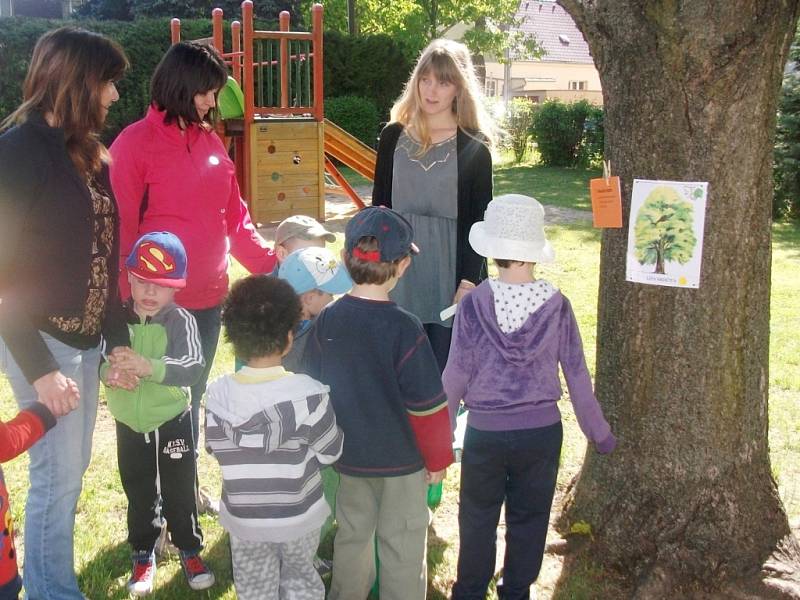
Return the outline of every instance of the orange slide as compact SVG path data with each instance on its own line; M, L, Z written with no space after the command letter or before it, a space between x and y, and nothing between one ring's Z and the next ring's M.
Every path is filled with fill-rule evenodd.
M373 182L376 159L376 152L330 120L324 119L324 147L326 172L330 175L339 187L329 191L343 193L351 198L360 209L365 206L363 201L342 175L330 159L336 159L362 176Z

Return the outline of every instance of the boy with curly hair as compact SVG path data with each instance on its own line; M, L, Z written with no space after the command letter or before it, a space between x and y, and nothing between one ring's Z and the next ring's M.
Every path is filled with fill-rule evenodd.
M308 376L286 372L281 361L291 347L294 330L301 317L301 302L289 284L279 278L250 276L236 283L223 305L222 321L227 339L232 343L237 356L246 362L239 372L216 379L208 388L206 399L206 442L222 468L222 495L219 516L221 523L230 535L234 580L237 597L243 600L290 595L306 598L324 598L324 586L313 564L321 527L331 512L324 498L320 466L332 463L341 455L343 439L328 398L329 388Z

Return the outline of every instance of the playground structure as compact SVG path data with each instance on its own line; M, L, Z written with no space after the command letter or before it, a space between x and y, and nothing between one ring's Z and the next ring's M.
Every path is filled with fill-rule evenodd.
M242 20L230 24L230 51L224 49L223 12L219 7L212 10L212 37L200 41L210 44L219 52L242 92L240 118L225 118L223 135L232 140L233 156L242 193L255 222L275 222L295 214L305 214L321 220L325 219L325 191L346 194L359 208L365 205L332 161L337 160L369 180L374 180L376 152L324 117L323 82L323 7L319 3L312 6L312 27L310 32L290 31L290 14L284 10L279 16L279 31L259 31L254 29L252 0L242 2ZM171 36L173 45L181 40L180 20L171 19Z

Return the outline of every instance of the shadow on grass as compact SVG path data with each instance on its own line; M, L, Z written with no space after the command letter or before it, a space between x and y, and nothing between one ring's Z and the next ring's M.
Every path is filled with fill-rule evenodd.
M83 565L78 574L78 581L80 589L85 592L88 598L129 598L125 584L130 574L130 548L127 543L123 542L115 545L106 547L96 553L92 559Z
M794 221L786 221L773 224L772 231L772 240L774 249L779 249L789 254L789 258L800 258L800 222Z
M445 564L445 552L450 545L448 541L439 537L436 532L434 527L430 526L428 530L427 547L427 558L428 574L435 573L440 565ZM447 600L449 597L449 589L436 589L432 579L429 574L428 580L428 587L426 596L427 600Z
M80 589L90 598L97 600L103 598L118 600L130 598L126 586L130 573L130 547L124 542L100 550L80 571L78 575ZM161 581L158 573L155 593L155 597L168 598L181 598L185 597L204 598L220 598L232 589L232 578L228 537L224 535L219 537L213 546L207 546L202 555L216 576L216 584L204 592L193 592L188 586L179 565L179 558L175 554L158 560L158 568L163 576L166 567L170 565L177 567L177 573L167 581Z
M624 580L616 574L604 569L593 560L589 544L579 544L577 548L565 557L559 578L554 587L551 600L626 600L631 597L631 590Z

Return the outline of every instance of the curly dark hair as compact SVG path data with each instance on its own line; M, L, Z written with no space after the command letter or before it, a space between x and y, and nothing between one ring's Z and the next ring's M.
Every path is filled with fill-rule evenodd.
M299 324L302 309L300 300L289 283L276 277L260 275L251 275L234 283L222 306L222 322L225 327L225 337L233 345L236 357L245 360L282 353L289 343L289 334Z

